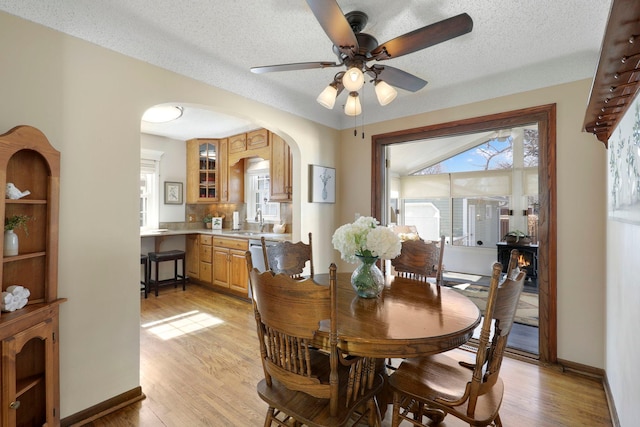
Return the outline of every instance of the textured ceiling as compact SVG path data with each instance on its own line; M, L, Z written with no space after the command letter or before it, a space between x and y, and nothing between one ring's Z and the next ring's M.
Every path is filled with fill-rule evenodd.
M0 9L124 54L341 130L354 125L354 119L343 114L341 109L347 94L340 95L333 110L327 110L315 102L316 97L340 69L334 68L282 72L256 75L250 72L250 67L285 63L315 61L336 61L330 42L304 0L193 0L180 2L173 0L112 0L104 1L68 0L49 1L33 0L0 0ZM363 31L372 35L381 43L413 30L465 12L474 20L473 32L426 49L384 62L427 80L429 84L417 94L399 90L398 98L385 108L378 105L371 84L365 87L363 96L364 124L468 103L594 76L611 0L419 0L392 1L384 0L338 0L343 13L360 9L368 14L369 22Z

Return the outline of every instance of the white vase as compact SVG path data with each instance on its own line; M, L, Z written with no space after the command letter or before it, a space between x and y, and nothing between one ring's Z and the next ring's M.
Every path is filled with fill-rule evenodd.
M18 237L13 230L6 230L4 236L4 256L14 256L18 255Z

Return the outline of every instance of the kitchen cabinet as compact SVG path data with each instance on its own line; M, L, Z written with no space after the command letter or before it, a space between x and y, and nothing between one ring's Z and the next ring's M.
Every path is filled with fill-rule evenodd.
M219 141L215 139L193 139L187 141L187 186L186 197L187 203L208 202L218 201L219 197L218 189L219 181L218 171L219 149Z
M269 132L271 152L270 167L270 181L271 201L291 201L292 193L292 157L288 143L279 136Z
M248 296L248 277L245 254L248 249L248 241L244 239L238 239L223 237L213 237L213 285L246 298Z
M265 128L259 129L247 133L246 142L246 148L248 151L266 147L268 146L268 136L269 132Z
M205 284L212 284L212 260L213 262L212 253L212 236L204 235L200 235L199 238L200 242L199 247L199 281Z
M262 128L253 131L232 136L228 138L229 142L229 153L233 154L260 149L268 146L268 135L269 133L267 129Z
M220 202L231 203L240 203L244 202L244 159L229 165L229 143L227 138L220 140L220 163L221 167L220 172Z
M19 254L14 256L5 255L3 248L0 266L3 292L11 285L20 285L30 291L26 307L14 311L0 314L0 344L2 355L0 363L0 381L2 388L0 399L0 418L2 426L31 425L59 425L59 357L57 341L58 333L59 305L66 300L57 297L60 154L50 144L45 135L37 129L29 126L19 126L0 136L0 188L5 188L7 183L12 183L21 191L30 191L29 195L19 199L0 198L0 211L5 219L14 215L25 215L33 219L27 222L28 234L21 229L16 229L19 239Z
M242 152L247 149L247 136L246 132L241 134L235 135L228 138L229 144L229 152L230 154Z
M187 179L186 202L191 204L196 203L229 202L234 203L243 201L243 191L244 183L243 162L237 162L231 168L228 163L229 147L229 139L209 139L199 138L187 141Z
M199 244L200 239L198 234L189 234L184 238L186 239L185 248L185 254L186 272L189 279L199 279L199 267L200 259L199 255L200 251Z

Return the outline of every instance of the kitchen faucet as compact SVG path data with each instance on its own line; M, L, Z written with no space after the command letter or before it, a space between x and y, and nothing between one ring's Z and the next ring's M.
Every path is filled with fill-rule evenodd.
M255 222L256 221L259 223L260 227L260 232L263 232L264 226L265 225L264 223L262 211L259 207L256 212Z

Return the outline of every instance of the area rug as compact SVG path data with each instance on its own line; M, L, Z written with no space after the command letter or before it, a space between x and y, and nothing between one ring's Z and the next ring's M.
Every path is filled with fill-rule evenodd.
M538 298L537 294L522 291L515 317L515 322L526 325L538 327L539 321ZM461 293L471 299L483 313L486 306L486 301L489 289L488 286L475 285L470 283L446 282L445 285Z

